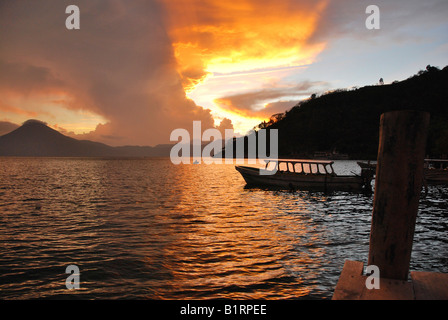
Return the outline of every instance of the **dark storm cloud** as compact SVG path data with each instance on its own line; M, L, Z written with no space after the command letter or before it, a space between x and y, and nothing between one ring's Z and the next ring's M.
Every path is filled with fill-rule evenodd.
M190 128L193 120L202 120L204 128L213 126L213 120L209 112L199 107L186 98L177 71L170 40L166 32L163 20L164 11L157 1L134 0L130 1L108 0L86 1L23 1L1 2L0 19L1 43L0 61L9 77L0 79L0 92L9 92L16 89L43 90L57 87L70 97L67 108L87 110L99 114L110 122L100 126L88 137L114 144L114 140L103 137L127 137L119 142L150 145L168 141L171 130L180 127ZM65 9L71 3L81 8L81 30L66 30L65 25Z

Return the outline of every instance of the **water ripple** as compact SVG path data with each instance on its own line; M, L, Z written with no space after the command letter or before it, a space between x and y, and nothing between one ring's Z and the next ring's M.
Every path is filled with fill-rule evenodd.
M299 191L294 193L245 188L244 182L232 165L205 165L173 166L168 159L146 159L140 160L0 158L0 299L198 299L223 298L246 299L327 299L331 297L345 259L366 262L369 242L372 196L338 192L328 194ZM430 187L428 196L422 199L416 228L411 270L448 272L447 261L448 251L447 188ZM81 290L70 291L65 288L65 267L71 264L78 265L81 273ZM337 170L353 171L354 162L338 162Z

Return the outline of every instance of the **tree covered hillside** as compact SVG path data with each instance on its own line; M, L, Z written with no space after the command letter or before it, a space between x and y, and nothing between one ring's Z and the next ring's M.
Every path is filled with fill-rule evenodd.
M346 153L353 159L376 159L378 147L380 114L388 111L410 109L428 111L431 116L427 147L427 154L432 157L446 157L448 153L448 66L442 70L428 65L425 70L403 81L385 85L368 86L353 90L336 90L318 97L314 95L309 99L301 102L285 113L273 116L269 122L261 123L258 128L279 129L279 157L311 157L315 152L320 151Z

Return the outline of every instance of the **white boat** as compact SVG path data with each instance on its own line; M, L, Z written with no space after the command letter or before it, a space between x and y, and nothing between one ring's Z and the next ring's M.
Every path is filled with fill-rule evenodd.
M235 166L236 170L241 174L248 185L263 186L268 186L285 189L300 190L319 190L328 191L333 190L354 191L371 190L371 176L362 175L337 175L333 168L333 161L315 160L279 159L277 160L268 160L265 169L246 166ZM261 170L276 172L273 174L264 174L260 174Z

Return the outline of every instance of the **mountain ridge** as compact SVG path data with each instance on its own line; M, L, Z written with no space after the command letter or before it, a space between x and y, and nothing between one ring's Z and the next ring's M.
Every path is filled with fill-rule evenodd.
M448 65L442 70L428 65L425 70L420 70L417 74L402 81L395 81L391 84L367 86L352 90L340 89L328 92L318 97L314 94L307 100L302 101L284 113L273 115L270 121L258 124L258 129L278 129L278 153L280 158L313 158L316 152L324 152L328 154L346 154L352 159L376 159L379 136L379 122L381 114L388 111L409 109L429 112L431 116L426 154L430 157L448 158ZM173 145L166 144L153 147L145 146L126 146L114 147L98 142L87 140L78 140L64 135L38 120L28 120L20 127L0 137L0 156L95 157L168 157ZM225 156L225 147L218 156ZM233 139L233 148L237 139Z
M66 136L59 132L49 127L42 121L32 119L23 123L23 125L12 131L0 137L0 156L18 156L41 157L158 157L168 156L172 145L162 145L153 147L147 146L124 146L114 147L98 142L87 140L79 140Z
M428 65L425 70L421 70L416 74L402 81L395 81L391 84L366 86L352 90L346 89L339 89L319 96L313 95L307 100L302 101L283 114L274 115L268 123L264 122L258 125L258 129L278 129L279 141L279 157L308 158L319 152L346 154L352 159L376 159L378 148L380 115L386 112L406 109L424 111L430 113L431 118L428 132L427 149L426 154L431 157L447 158L448 154L448 65L442 69Z

